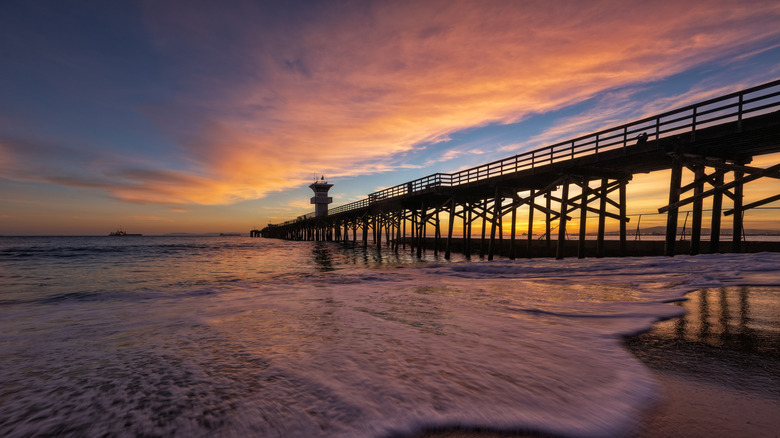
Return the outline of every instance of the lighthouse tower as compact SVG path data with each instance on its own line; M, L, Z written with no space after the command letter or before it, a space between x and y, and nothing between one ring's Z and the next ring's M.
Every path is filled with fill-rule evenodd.
M328 191L334 184L328 184L324 179L323 175L320 180L313 183L309 186L314 192L315 196L311 198L311 203L315 205L315 217L327 216L328 208L328 204L332 203L332 197L328 197Z

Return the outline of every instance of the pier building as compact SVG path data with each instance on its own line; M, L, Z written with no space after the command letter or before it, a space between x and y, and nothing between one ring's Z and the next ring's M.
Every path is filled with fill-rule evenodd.
M332 197L328 197L328 191L334 184L328 184L323 175L320 180L308 185L314 192L314 196L310 199L311 204L315 204L315 217L321 218L328 215L328 205L333 202Z

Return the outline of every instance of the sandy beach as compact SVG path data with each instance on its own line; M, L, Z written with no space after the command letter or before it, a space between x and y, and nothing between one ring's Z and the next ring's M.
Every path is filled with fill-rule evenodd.
M675 437L780 437L780 354L780 287L768 287L730 287L706 289L688 295L689 300L674 304L683 306L688 313L683 317L657 323L649 332L626 339L625 346L650 368L660 387L660 400L639 420L635 431L627 436L632 438ZM420 438L499 438L543 435L530 433L449 430L424 433Z

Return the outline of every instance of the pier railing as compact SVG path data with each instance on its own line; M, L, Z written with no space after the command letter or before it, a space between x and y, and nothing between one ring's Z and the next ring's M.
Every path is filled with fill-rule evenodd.
M687 133L694 137L697 130L712 126L733 122L739 130L742 120L780 109L780 79L761 85L700 102L628 123L575 138L453 173L436 173L369 194L367 198L331 209L329 216L368 207L375 202L405 196L439 187L452 187L472 184L496 177L518 173L581 157L594 155L618 149L625 149L636 144ZM313 217L313 212L277 225L287 225Z

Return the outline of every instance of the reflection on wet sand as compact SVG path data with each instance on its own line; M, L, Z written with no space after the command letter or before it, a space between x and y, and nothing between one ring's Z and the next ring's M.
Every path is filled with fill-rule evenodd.
M780 403L780 286L742 286L704 289L687 295L688 301L676 303L686 309L686 315L656 324L652 330L626 340L625 344L633 354L650 367L659 379L662 391L662 398L657 406L647 414L636 436L641 438L661 436L738 436L773 437L780 426L776 413Z
M740 286L704 289L687 295L688 301L676 303L687 311L683 317L657 323L652 330L626 340L625 344L633 354L655 370L717 385L725 386L777 399L780 395L780 286Z
M677 303L686 309L686 315L675 320L659 323L653 331L656 336L680 342L695 343L720 348L780 357L780 301L777 287L740 286L703 289L688 295L688 301Z

